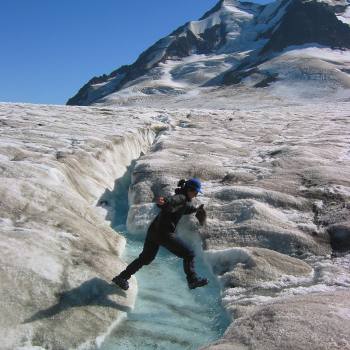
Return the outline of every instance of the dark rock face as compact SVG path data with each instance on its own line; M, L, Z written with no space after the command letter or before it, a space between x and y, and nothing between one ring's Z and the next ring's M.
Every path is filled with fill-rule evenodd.
M262 49L261 53L265 53L269 51L280 51L289 46L294 45L300 45L310 43L316 43L334 48L350 48L350 26L340 21L335 14L334 8L325 3L314 1L310 1L294 0L288 7L286 12L277 28L270 36L270 40Z
M293 0L282 0L277 7L276 7L265 21L265 23L268 23L272 21L275 17L279 16L280 11L283 11L283 8L289 5ZM264 31L263 31L257 36L257 40L260 39L269 39L276 28L274 27L276 26L270 26L268 30ZM261 21L259 17L259 15L256 19L256 23L258 23Z
M257 88L263 87L266 87L273 82L277 81L278 79L278 73L274 73L276 74L268 74L266 78L265 78L261 81L258 83L253 86Z
M207 18L214 13L220 10L221 7L223 6L224 0L220 0L215 6L204 14L199 20L202 20Z
M208 54L214 51L218 47L225 43L225 26L222 24L218 24L208 29L203 33L198 36L194 35L190 30L187 31L186 36L182 36L173 41L171 45L168 48L164 56L163 61L168 58L177 57L187 57L193 52L197 54Z
M273 12L271 16L267 19L267 23L275 17L283 7L286 7L285 13L277 23L264 32L260 33L257 39L268 39L268 41L260 51L255 51L245 59L233 70L227 71L223 77L222 83L226 85L237 84L243 79L256 72L256 67L262 63L270 59L272 54L275 54L292 45L319 44L335 49L346 49L350 48L350 26L340 21L336 16L337 11L341 13L345 11L346 6L332 6L323 2L299 0L283 0L280 4ZM268 76L265 80L254 86L256 87L263 87L276 80L274 76Z
M223 80L223 84L228 85L233 85L238 84L245 78L249 76L254 73L255 73L259 72L257 68L253 68L251 69L244 70L230 71L228 72L224 75Z

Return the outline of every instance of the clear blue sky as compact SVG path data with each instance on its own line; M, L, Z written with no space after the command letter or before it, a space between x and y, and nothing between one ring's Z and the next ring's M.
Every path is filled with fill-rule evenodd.
M0 0L0 40L1 44L0 67L0 102L21 102L55 104L65 104L91 77L109 73L123 64L130 64L135 61L139 54L160 38L168 34L189 20L196 20L219 1L217 0L135 0L131 1L123 0ZM267 0L257 0L262 2Z

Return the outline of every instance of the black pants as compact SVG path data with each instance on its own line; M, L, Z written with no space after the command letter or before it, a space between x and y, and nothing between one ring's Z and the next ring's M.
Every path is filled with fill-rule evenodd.
M128 265L125 270L120 273L119 276L128 279L144 265L150 264L155 258L161 245L177 256L183 259L183 268L187 278L187 280L192 280L197 277L194 268L194 261L195 253L183 240L178 237L176 237L174 233L160 232L154 231L151 226L148 230L144 244L143 249L138 258L137 258Z

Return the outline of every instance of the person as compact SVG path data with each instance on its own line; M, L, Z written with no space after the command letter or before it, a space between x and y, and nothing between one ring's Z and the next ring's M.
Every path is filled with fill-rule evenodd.
M199 207L195 207L191 202L192 198L196 197L199 191L202 193L200 180L196 178L192 178L188 180L181 179L178 183L178 188L175 189L175 194L168 197L159 197L157 200L157 205L161 210L151 223L148 229L144 244L143 249L139 256L126 267L127 268L111 280L120 287L125 290L129 289L128 279L139 270L142 266L150 264L156 256L160 245L164 247L177 256L183 259L183 267L189 288L192 289L208 284L208 279L197 276L194 264L195 253L184 241L175 235L176 226L182 215L187 215L197 212L196 216L200 221L200 215L197 216L200 212L205 213L202 203Z

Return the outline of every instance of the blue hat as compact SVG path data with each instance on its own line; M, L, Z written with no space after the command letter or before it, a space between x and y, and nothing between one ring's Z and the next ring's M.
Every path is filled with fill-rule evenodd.
M187 180L184 187L194 189L195 191L203 193L201 190L201 183L199 179L195 178L190 178L192 179Z

